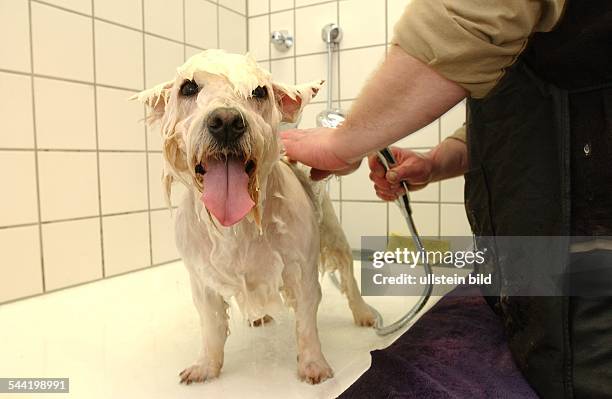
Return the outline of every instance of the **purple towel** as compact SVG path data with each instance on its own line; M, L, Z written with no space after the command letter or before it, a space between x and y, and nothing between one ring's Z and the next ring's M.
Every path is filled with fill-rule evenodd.
M476 288L459 287L450 295L442 299L409 330L387 349L372 351L372 366L338 398L344 399L437 398L496 398L529 399L538 397L525 380L515 365L507 345L503 329L499 320Z

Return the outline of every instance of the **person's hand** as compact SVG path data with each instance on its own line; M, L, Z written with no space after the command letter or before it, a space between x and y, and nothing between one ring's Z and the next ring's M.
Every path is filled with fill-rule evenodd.
M341 175L345 175L354 172L359 166L362 161L354 162L349 162L341 158L338 154L338 149L333 139L335 129L327 128L317 128L313 129L297 129L287 130L280 133L287 157L291 160L300 162L304 164L312 167L311 176L312 180L321 180L332 174Z
M426 187L432 180L434 163L431 157L427 155L409 150L396 147L391 147L390 149L397 163L392 168L385 172L385 168L378 158L376 154L370 155L368 159L369 166L371 170L369 177L374 182L374 186L377 196L386 201L393 201L405 193L400 181L406 181L410 191L415 191Z

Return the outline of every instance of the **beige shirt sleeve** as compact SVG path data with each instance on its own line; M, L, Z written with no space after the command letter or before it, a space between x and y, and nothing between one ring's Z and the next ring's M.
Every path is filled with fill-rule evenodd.
M566 0L412 0L395 26L392 43L400 46L409 54L426 63L447 78L461 85L475 98L484 97L496 84L503 75L505 69L513 63L524 48L530 35L535 32L543 32L552 30L561 17Z

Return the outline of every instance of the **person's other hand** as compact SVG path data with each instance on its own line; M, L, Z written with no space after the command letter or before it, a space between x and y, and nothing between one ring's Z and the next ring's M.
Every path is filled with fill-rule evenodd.
M410 191L415 191L424 188L431 182L433 173L433 160L426 154L415 152L407 149L403 149L396 147L391 147L390 149L397 163L392 168L385 172L385 168L378 158L376 154L370 155L368 159L369 166L371 171L369 177L374 183L375 190L378 197L386 201L393 201L405 193L400 181L406 181Z
M338 149L333 139L335 129L327 128L316 128L312 129L293 129L284 131L280 133L287 157L291 160L300 162L311 167L311 178L314 180L321 180L332 174L341 175L345 175L354 172L359 166L361 161L351 163L344 160L338 155Z

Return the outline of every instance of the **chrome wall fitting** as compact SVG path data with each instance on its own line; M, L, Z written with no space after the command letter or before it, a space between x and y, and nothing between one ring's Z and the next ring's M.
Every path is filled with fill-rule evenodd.
M340 42L342 38L342 30L337 24L333 23L329 23L323 27L322 32L322 40L328 44L336 44Z
M273 31L271 35L271 41L274 45L277 50L283 52L287 51L293 46L294 42L294 38L290 35L288 31L283 30L281 31Z

